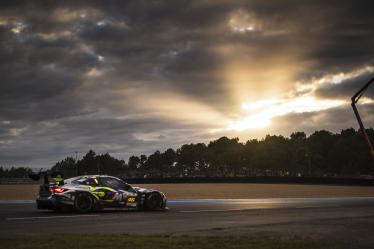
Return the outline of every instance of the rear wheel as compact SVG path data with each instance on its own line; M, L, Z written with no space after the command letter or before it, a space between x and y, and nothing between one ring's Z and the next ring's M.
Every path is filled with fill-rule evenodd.
M145 208L148 210L156 210L160 208L161 208L162 204L162 198L160 194L156 192L153 192L148 195L145 200Z
M92 211L94 206L94 202L92 196L86 193L81 193L77 194L74 204L74 206L75 210L81 213L84 213Z

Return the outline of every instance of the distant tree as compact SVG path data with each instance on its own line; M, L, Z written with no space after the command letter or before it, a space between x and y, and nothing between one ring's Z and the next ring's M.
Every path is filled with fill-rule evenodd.
M374 160L370 154L360 132L350 128L335 134L324 130L314 132L309 137L303 132L294 132L288 137L267 135L263 140L254 139L241 143L238 138L221 137L208 143L186 144L175 150L170 148L163 152L157 151L150 155L131 156L127 163L123 160L116 159L108 153L97 155L92 149L77 162L73 157L68 157L58 162L52 167L52 171L60 171L66 177L84 174L107 174L121 176L128 178L135 177L166 177L227 176L336 176L353 177L363 175L374 175ZM14 168L6 168L0 167L0 177L4 178L13 177L26 177L32 170L24 167ZM368 128L367 133L374 142L374 130Z
M62 173L66 177L71 177L84 174L103 174L120 175L124 175L128 169L126 164L124 160L119 160L113 157L108 153L98 155L91 149L82 159L76 162L72 157L68 157L63 160L58 162L52 167L51 171L58 171Z
M177 155L175 151L172 149L170 148L165 151L165 152L161 154L161 165L160 169L161 173L161 176L166 176L170 177L170 176L174 175L175 171L175 164L177 159Z
M148 159L149 158L145 155L141 155L140 158L140 167L144 167Z
M15 167L13 166L9 169L5 169L7 168L0 167L0 177L3 178L28 178L28 175L33 172L32 171L31 168L25 167Z
M242 166L243 164L243 145L238 143L239 139L237 138L230 139L226 137L221 137L220 139L213 141L208 144L208 149L209 161L212 166L210 169L214 171L215 175L220 176L224 176L235 175Z
M150 155L145 165L145 169L147 170L148 176L160 177L161 175L161 178L164 174L165 173L162 168L162 160L160 151L157 150L157 151Z
M330 150L334 145L336 141L336 136L329 131L321 130L322 131L317 131L312 134L308 139L307 146L308 144L308 150L310 154L311 163L312 167L310 172L315 175L326 175L328 172L328 167L329 167L327 159Z
M177 175L180 176L191 176L194 174L195 164L195 160L194 156L195 156L193 152L194 144L186 144L181 146L182 147L177 150L177 162L176 167Z
M136 156L131 156L128 161L128 163L129 169L133 171L138 169L138 167L139 169L141 165L140 162L140 158Z
M205 176L212 175L212 170L208 161L207 156L207 149L206 145L202 143L196 144L189 144L184 145L176 151L177 155L176 170L178 176L200 176L204 175Z
M289 139L287 148L288 152L288 164L284 166L288 172L289 172L291 176L296 176L301 175L305 176L310 174L310 156L311 156L307 146L307 135L303 132L296 132L291 134Z
M58 171L62 173L64 177L69 177L76 176L78 173L77 163L74 158L70 157L68 157L58 162L50 169L53 171Z
M257 139L253 139L246 142L244 146L243 157L243 163L246 177L247 176L255 176L262 175L262 172L259 165L259 158L257 152L259 144L259 142Z
M124 160L119 160L109 155L111 154L107 153L106 153L102 155L97 155L95 159L97 168L97 174L120 175L118 176L125 176L126 175L126 171L129 169Z
M97 169L96 154L93 150L89 150L85 156L80 160L77 162L78 170L78 175L85 174L97 174Z
M287 140L282 136L273 136L267 135L263 141L260 144L258 154L259 152L261 163L261 167L264 171L265 175L276 176L280 175L284 175L287 173L288 155Z

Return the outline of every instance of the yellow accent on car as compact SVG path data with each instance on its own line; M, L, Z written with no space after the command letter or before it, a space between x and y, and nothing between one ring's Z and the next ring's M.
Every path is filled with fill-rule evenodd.
M134 198L136 197L129 197L127 200L127 202L132 203L134 203L136 199Z
M60 182L64 180L63 178L49 178L49 182L50 181Z
M100 189L107 190L113 192L118 192L113 189L108 187L99 187L96 189Z
M90 190L94 191L97 190L107 190L113 192L117 192L113 189L108 187L98 187L88 186Z

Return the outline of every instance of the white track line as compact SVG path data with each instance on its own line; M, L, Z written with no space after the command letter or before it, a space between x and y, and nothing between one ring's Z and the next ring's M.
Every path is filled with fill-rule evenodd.
M47 219L62 218L74 218L91 217L96 217L101 215L69 215L67 216L49 216L31 217L21 217L11 218L7 218L8 221L23 220L43 219Z
M293 202L304 202L327 201L347 201L354 200L352 201L359 200L374 200L374 197L306 197L302 198L298 197L294 198L259 198L237 199L231 199L233 198L225 199L192 199L168 200L168 203L203 203L207 202L218 203L226 203L230 202L239 203L266 203ZM31 204L35 203L35 200L0 200L0 204Z
M199 199L177 200L168 200L168 203L238 203L251 204L284 203L296 203L317 202L344 201L349 201L370 200L374 200L374 197L302 197L290 198L259 198L237 199Z
M209 212L217 212L234 211L243 211L248 209L208 209L206 210L187 210L177 211L180 213L192 213Z
M281 206L267 205L259 206L251 205L249 208L248 206L244 208L226 209L212 209L192 210L181 210L176 212L181 213L192 213L211 212L221 212L240 211L245 211L262 209L266 209L277 208L277 209L288 208L302 209L309 208L328 207L337 206L335 205L322 205L318 204L312 205L306 205L303 203L300 203L305 205L300 206ZM266 204L270 204L268 203L263 203Z

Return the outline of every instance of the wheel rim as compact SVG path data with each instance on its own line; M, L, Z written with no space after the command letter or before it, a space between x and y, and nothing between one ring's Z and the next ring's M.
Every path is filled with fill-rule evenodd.
M154 209L160 206L161 205L160 201L161 201L159 196L157 194L153 194L149 197L148 201L148 205L150 209Z
M79 198L77 200L77 207L78 209L83 211L88 210L92 209L91 208L91 206L92 202L90 197L86 196L82 195L84 196L79 196Z

